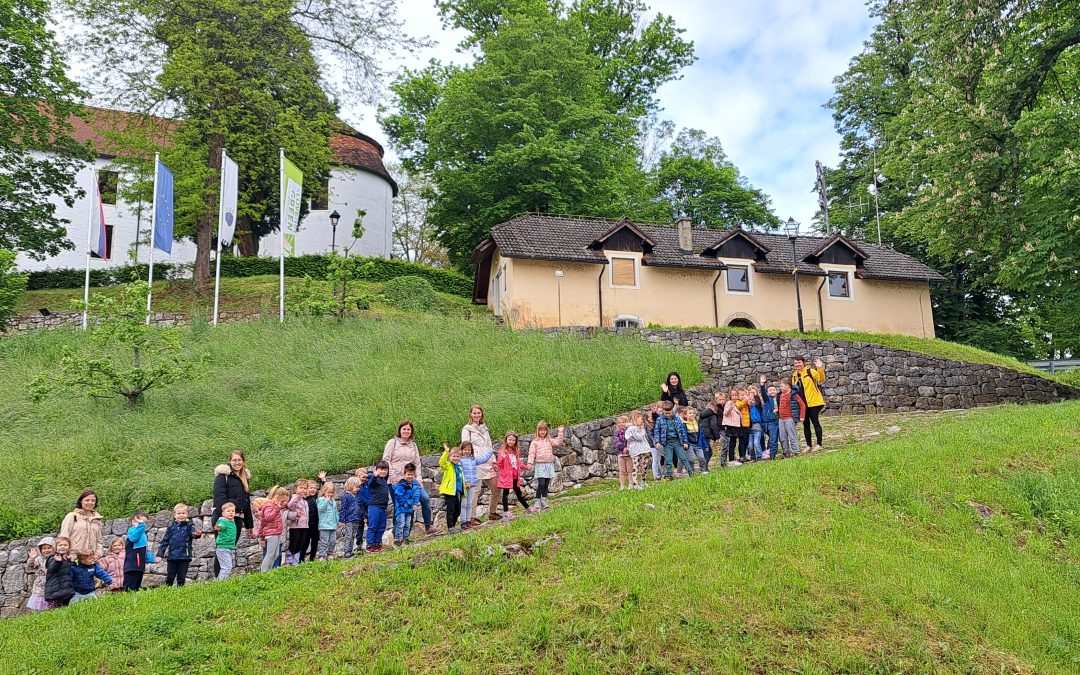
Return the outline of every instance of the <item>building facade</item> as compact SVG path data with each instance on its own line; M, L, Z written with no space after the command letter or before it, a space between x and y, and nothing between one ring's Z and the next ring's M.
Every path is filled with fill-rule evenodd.
M589 326L742 327L768 329L793 329L798 327L794 266L799 268L799 291L806 330L851 330L935 337L929 286L944 279L917 260L885 247L852 241L843 236L795 238L795 264L792 259L791 240L787 236L753 233L737 228L721 231L694 228L687 219L672 226L606 220L527 214L497 226L475 252L474 302L486 305L514 327Z
M296 244L297 255L329 252L333 246L340 250L349 246L352 253L368 257L390 257L392 249L392 209L398 186L383 165L384 148L373 139L341 123L330 139L333 164L326 190L312 190L317 195L310 203L310 211L301 221ZM119 111L91 108L87 120L72 119L73 135L77 140L90 143L97 153L96 159L77 173L76 180L87 194L69 207L60 198L54 198L57 216L68 221L68 238L74 247L40 261L20 252L16 264L21 271L63 268L82 268L86 265L87 229L95 177L101 192L109 255L107 260L91 259L92 268L127 265L136 260L145 264L149 259L150 217L152 206L149 202L133 203L124 200L120 183L123 179L115 164L116 151L109 139L110 132L133 122L140 116ZM189 263L195 260L195 244L184 238L174 242L171 254L154 251L155 260L173 263ZM278 232L260 240L259 255L277 256L280 244ZM168 143L167 133L176 123L159 118L150 118L156 129L162 130L161 142ZM364 233L361 239L352 241L353 224L362 210ZM340 216L335 238L329 217L335 210Z

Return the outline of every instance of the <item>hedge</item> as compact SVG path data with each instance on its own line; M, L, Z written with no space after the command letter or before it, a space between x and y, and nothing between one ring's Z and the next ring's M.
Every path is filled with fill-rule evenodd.
M437 291L467 297L472 296L473 284L471 279L458 273L399 260L370 257L358 279L363 280L384 282L400 276L418 276L427 280ZM244 277L279 274L279 262L277 258L241 257L222 257L221 273L223 277ZM28 290L56 288L77 288L83 286L85 269L64 268L33 272L29 273ZM306 255L285 259L286 275L292 277L310 276L315 279L326 279L329 256L319 255ZM135 267L128 265L119 267L91 271L91 286L109 286L128 282ZM166 276L174 266L166 263L155 263L155 276ZM147 272L146 265L138 265L140 278L146 278Z

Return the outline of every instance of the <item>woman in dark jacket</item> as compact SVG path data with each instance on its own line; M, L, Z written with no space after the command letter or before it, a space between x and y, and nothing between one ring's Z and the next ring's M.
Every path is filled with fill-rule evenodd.
M680 375L676 372L670 372L661 387L661 401L670 401L677 406L682 407L688 406L688 399L685 392L682 387Z
M214 507L211 526L215 525L220 515L222 506L226 503L232 503L236 510L235 520L238 539L244 527L250 530L253 526L253 516L251 511L249 482L250 472L247 468L243 453L235 450L231 455L229 463L217 466L215 470L215 477L213 491L213 499Z

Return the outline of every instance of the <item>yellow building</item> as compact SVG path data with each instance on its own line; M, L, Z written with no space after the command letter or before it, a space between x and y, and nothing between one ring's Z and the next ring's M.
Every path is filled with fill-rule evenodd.
M475 249L474 303L484 304L513 327L590 326L729 326L774 329L798 328L791 239L785 235L752 233L738 228L722 231L695 228L687 218L672 226L526 213L495 227L488 239ZM851 330L935 337L929 285L945 279L919 261L886 247L853 241L839 234L826 237L798 236L794 240L805 329L810 330Z

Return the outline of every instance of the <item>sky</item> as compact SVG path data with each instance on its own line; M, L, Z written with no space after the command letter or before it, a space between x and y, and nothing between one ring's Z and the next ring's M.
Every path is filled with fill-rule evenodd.
M752 184L772 197L774 212L782 219L793 217L808 228L817 207L814 193L815 159L834 166L838 157L839 137L833 127L830 111L822 107L833 94L832 79L846 69L849 59L858 53L873 28L864 0L652 0L652 9L671 15L693 43L698 60L683 72L683 79L664 85L659 92L663 118L672 120L678 128L698 128L721 141L729 157ZM462 35L443 30L432 0L401 0L399 12L409 35L429 37L436 45L386 68L419 67L432 58L461 64L469 58L454 51ZM342 116L359 129L386 144L373 107L353 106L345 108Z

